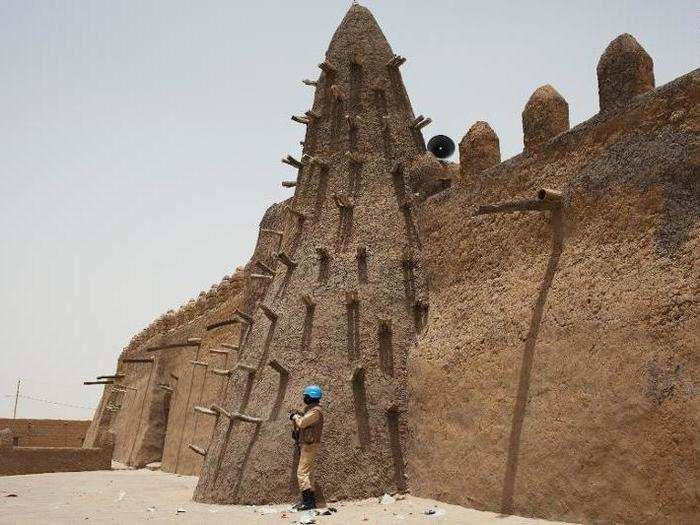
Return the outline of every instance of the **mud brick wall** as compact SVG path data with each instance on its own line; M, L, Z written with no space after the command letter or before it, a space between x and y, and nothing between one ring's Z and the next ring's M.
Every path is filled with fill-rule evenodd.
M12 448L0 448L0 476L63 472L71 472L101 470L111 470L112 447L99 448L63 447L14 447Z
M12 419L0 418L0 429L10 428L16 439L16 445L22 447L82 447L86 433L91 423L91 420L56 420L34 419Z
M408 468L412 493L481 509L585 523L690 523L697 521L698 437L699 318L700 246L699 114L700 74L697 70L651 92L648 86L649 71L630 66L629 55L618 69L602 68L601 86L620 86L620 101L612 101L615 90L601 92L601 107L613 107L568 131L568 107L553 89L541 91L523 114L526 152L502 163L492 162L483 171L466 170L461 183L427 201L420 213L422 255L429 282L430 312L425 332L409 362L410 437ZM561 207L527 211L540 187L562 191ZM629 94L635 83L645 88Z

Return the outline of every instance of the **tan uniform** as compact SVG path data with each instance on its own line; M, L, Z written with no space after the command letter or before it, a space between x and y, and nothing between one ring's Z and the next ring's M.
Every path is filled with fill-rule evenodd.
M298 415L294 416L294 425L299 431L300 456L297 474L300 491L313 489L311 480L313 472L314 461L319 451L323 426L323 412L318 404L306 406L303 415Z

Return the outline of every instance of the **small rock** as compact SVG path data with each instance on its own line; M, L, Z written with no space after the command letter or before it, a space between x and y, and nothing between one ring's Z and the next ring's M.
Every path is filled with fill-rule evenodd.
M152 471L156 471L161 470L161 467L162 463L160 462L153 462L146 465L145 468Z
M13 493L9 493L11 494L8 494L4 497L18 497L18 495Z

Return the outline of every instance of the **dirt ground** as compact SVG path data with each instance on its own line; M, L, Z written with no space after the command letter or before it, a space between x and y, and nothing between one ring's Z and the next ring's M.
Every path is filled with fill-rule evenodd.
M0 478L0 524L114 523L169 522L189 523L266 524L264 525L298 523L303 513L286 512L286 506L256 506L216 505L195 503L190 499L198 478L145 470L114 470L106 471L10 476ZM330 525L412 523L466 525L488 524L513 525L556 523L510 516L506 517L424 499L409 497L386 505L380 504L378 498L360 501L331 503L338 511L329 516L316 516L316 523ZM424 515L425 509L434 509L436 514L431 516Z

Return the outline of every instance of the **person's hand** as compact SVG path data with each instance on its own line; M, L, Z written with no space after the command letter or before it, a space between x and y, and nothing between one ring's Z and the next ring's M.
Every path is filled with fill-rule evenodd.
M293 421L295 416L297 415L301 415L301 413L297 410L292 410L290 411L289 412L289 419Z

